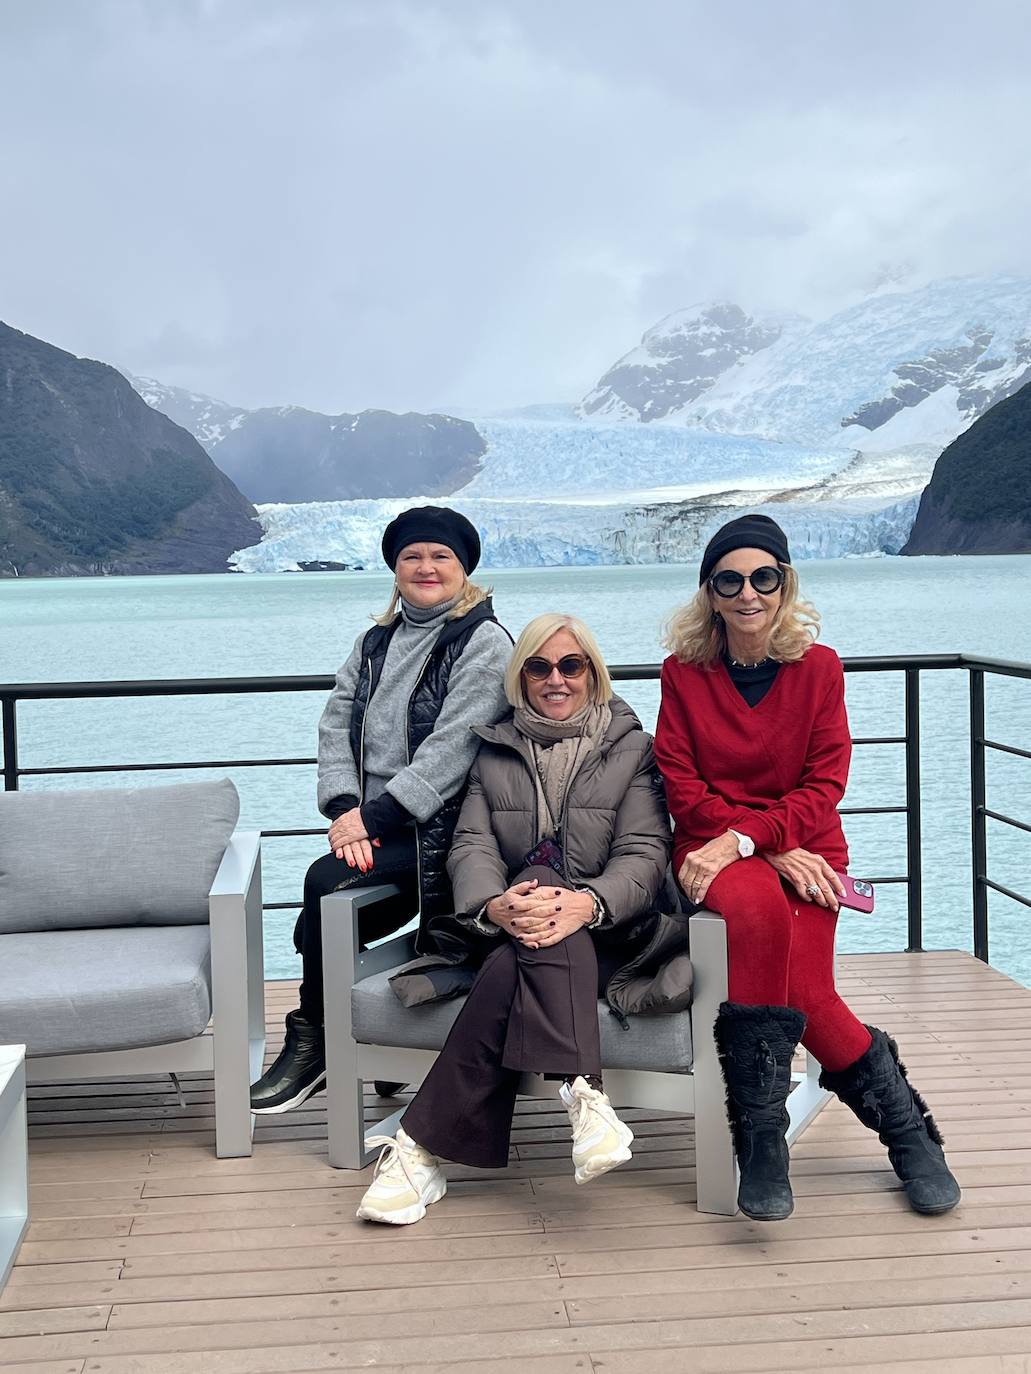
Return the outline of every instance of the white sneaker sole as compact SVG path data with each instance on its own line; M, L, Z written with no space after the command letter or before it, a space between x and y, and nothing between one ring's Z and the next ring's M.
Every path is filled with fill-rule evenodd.
M419 1201L406 1208L382 1211L363 1202L355 1213L358 1219L394 1225L409 1225L417 1222L425 1216L427 1207L438 1201L445 1196L447 1189L446 1179L442 1177L430 1182L424 1190Z
M594 1155L585 1160L582 1165L575 1165L574 1178L577 1185L583 1185L627 1162L633 1157L629 1147L634 1138L633 1132L621 1122L625 1135L619 1147L610 1153Z
M251 1106L251 1111L256 1114L267 1115L284 1113L291 1110L305 1102L308 1098L324 1087L326 1082L326 1075L324 1071L317 1080L292 1098L281 1104L270 1106Z

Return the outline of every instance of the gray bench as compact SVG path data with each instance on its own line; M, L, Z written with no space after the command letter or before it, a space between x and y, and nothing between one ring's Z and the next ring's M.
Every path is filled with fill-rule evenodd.
M252 1131L248 1084L260 1074L264 1051L264 988L259 834L235 831L240 802L231 781L172 786L0 793L0 1042L25 1043L29 1083L214 1070L217 1155L250 1155Z
M429 1069L464 1001L459 999L408 1009L396 997L388 984L389 973L414 956L414 934L398 935L365 951L358 951L358 912L398 891L383 884L333 893L322 899L330 1163L339 1168L362 1169L376 1153L365 1145L366 1134L393 1134L403 1111L397 1111L366 1132L363 1114L363 1081L380 1080L418 1084ZM692 1006L686 1013L630 1018L630 1031L623 1031L602 1002L598 1002L606 1090L616 1105L691 1114L695 1119L697 1206L700 1211L732 1216L736 1211L737 1174L732 1140L726 1117L725 1089L712 1032L719 1004L727 997L727 953L724 921L710 912L690 917L690 945L694 976ZM809 1055L805 1073L798 1073L789 1100L789 1143L795 1140L831 1097L818 1084L820 1065ZM557 1097L559 1084L530 1073L523 1076L520 1091L530 1097Z

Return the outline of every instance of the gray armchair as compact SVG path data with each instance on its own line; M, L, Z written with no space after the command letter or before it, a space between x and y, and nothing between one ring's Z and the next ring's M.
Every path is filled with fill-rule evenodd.
M0 1042L25 1043L28 1082L214 1070L217 1155L238 1156L251 1154L250 1082L260 1074L264 1051L263 964L259 835L234 831L240 803L231 781L170 786L0 794Z
M362 1169L376 1153L365 1144L368 1134L394 1134L404 1108L366 1131L364 1123L363 1084L370 1079L419 1084L444 1043L464 998L405 1009L389 986L389 975L414 955L414 934L401 934L363 951L358 948L358 912L397 892L389 883L342 890L325 896L321 902L325 983L338 994L326 998L326 1033L329 1163L337 1168ZM712 912L702 912L690 918L690 950L694 976L692 1005L687 1012L631 1019L629 1031L618 1028L602 1000L598 1006L606 1090L618 1105L692 1114L695 1120L695 1153L698 1211L732 1216L737 1210L737 1170L713 1028L720 1002L727 998L727 947L724 921ZM819 1084L820 1064L807 1054L805 1071L792 1075L796 1083L788 1099L790 1145L831 1098ZM525 1073L519 1091L529 1097L557 1097L559 1084Z

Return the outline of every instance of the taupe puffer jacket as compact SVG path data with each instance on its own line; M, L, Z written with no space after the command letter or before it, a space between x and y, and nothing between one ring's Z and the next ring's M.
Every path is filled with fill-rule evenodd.
M654 761L651 741L631 708L619 698L611 699L612 722L600 746L591 752L573 780L560 830L568 882L590 886L604 901L610 921L593 934L609 952L610 975L605 994L614 1013L625 1023L626 1015L683 1010L690 1002L691 968L687 952L687 916L680 914L666 873L672 839L663 788ZM472 770L448 862L456 903L456 917L435 919L430 927L438 953L415 960L389 979L396 995L407 1007L464 994L495 940L479 932L473 920L488 900L504 891L537 841L535 767L530 746L508 717L494 726L475 727L483 742Z
M587 757L572 781L558 837L565 857L567 880L574 884L587 883L599 894L614 924L626 923L652 910L664 882L671 846L670 824L662 785L654 760L651 741L631 708L620 698L611 699L612 720L604 739ZM538 828L535 766L530 744L507 717L494 725L473 727L483 741L475 761L447 863L458 916L475 916L489 899L503 892L536 842Z

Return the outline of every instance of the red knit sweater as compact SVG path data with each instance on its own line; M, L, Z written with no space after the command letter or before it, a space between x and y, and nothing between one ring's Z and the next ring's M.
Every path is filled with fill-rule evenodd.
M849 855L836 808L845 791L851 751L842 665L833 650L815 644L798 663L783 664L765 698L750 708L732 682L723 662L706 668L667 657L661 670L662 698L655 739L655 754L665 781L668 806L675 825L674 866L677 871L686 853L732 828L753 838L757 851L781 852L798 847L820 854L838 871L846 870Z

